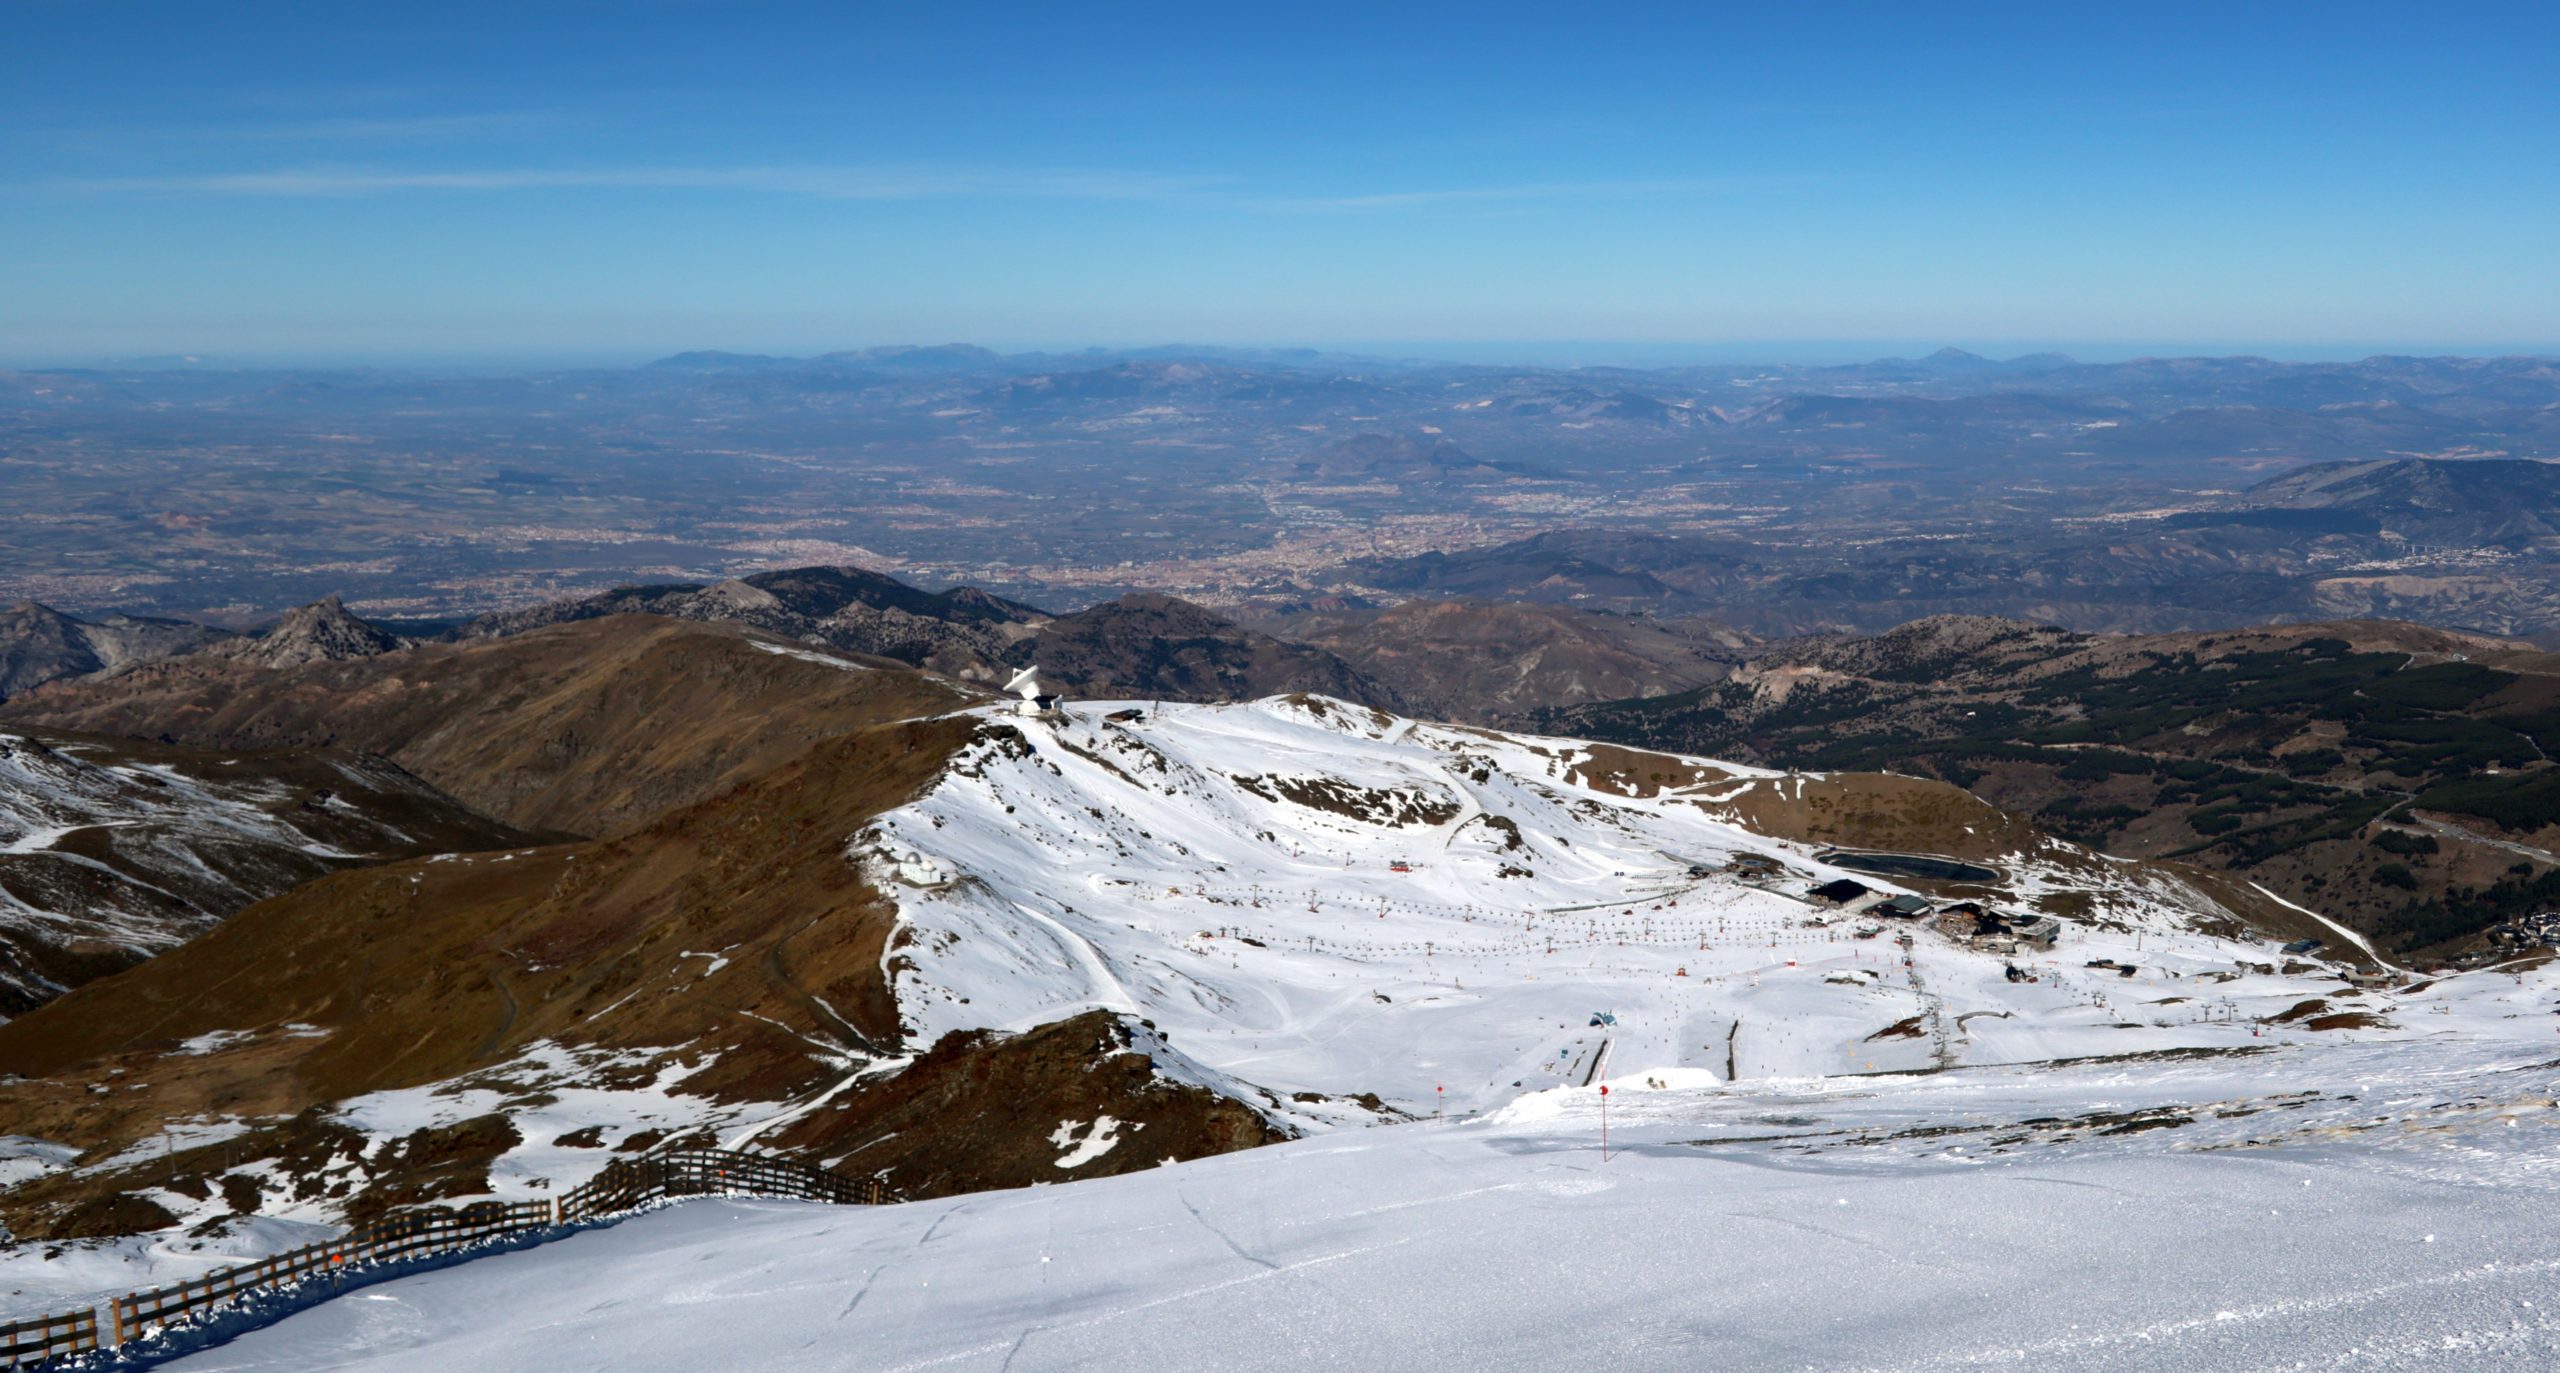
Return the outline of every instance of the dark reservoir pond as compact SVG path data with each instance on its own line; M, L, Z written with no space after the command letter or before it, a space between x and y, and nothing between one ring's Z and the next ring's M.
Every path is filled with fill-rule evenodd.
M1997 880L2000 875L1995 869L1950 859L1919 855L1833 851L1817 855L1818 861L1855 871L1890 877L1907 877L1950 882L1987 882Z

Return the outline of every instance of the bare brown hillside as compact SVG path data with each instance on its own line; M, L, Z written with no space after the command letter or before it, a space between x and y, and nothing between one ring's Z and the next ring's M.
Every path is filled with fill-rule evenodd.
M625 615L558 625L503 639L416 647L372 657L274 668L206 655L170 660L106 679L56 685L7 702L0 717L63 728L217 748L330 747L383 755L482 812L525 826L594 836L627 833L672 807L689 804L773 768L820 740L876 722L946 711L971 700L965 689L885 661L841 658L771 639L743 626Z
M860 1058L888 1052L901 1035L881 970L892 914L844 857L846 836L927 784L978 724L943 720L879 726L825 742L762 778L617 839L386 866L328 877L252 907L195 941L1 1026L0 1130L71 1142L104 1157L174 1118L211 1113L270 1122L225 1153L235 1166L296 1145L299 1113L366 1092L439 1082L512 1061L533 1044L653 1051L688 1062L719 1060L686 1089L706 1096L780 1100L806 1089L830 1070L810 1054L811 1039ZM0 1206L15 1233L42 1234L64 1208L136 1183L112 1173L63 1175L14 1191ZM180 1043L214 1034L239 1037L208 1052L171 1055ZM88 1087L129 1068L132 1087L101 1096ZM720 951L717 969L686 951Z
M557 840L483 817L383 759L312 749L209 751L131 740L16 727L0 730L0 1014L17 1015L62 991L177 945L251 903L327 873L393 859Z
M1252 1147L1289 1137L1253 1108L1202 1087L1166 1078L1153 1061L1160 1041L1144 1026L1104 1011L1091 1011L1017 1035L980 1032L948 1034L901 1073L860 1083L827 1110L813 1111L760 1138L759 1143L811 1157L827 1157L845 1171L886 1177L903 1197L920 1198L1005 1186L1023 1186L1154 1168L1167 1158L1190 1159ZM1061 1120L1092 1120L1108 1115L1145 1140L1146 1148L1111 1150L1062 1173L1051 1137Z
M1155 594L1132 594L1051 621L1036 640L1034 660L1046 682L1070 695L1205 701L1235 701L1291 692L1314 692L1377 707L1400 708L1405 704L1394 691L1368 679L1329 652L1250 630L1190 602Z
M27 1134L84 1148L81 1164L0 1195L0 1220L22 1239L121 1233L170 1223L150 1194L229 1198L248 1211L274 1176L345 1216L485 1189L489 1162L524 1140L519 1114L577 1089L642 1086L673 1070L699 1115L723 1103L778 1103L828 1094L835 1108L793 1121L776 1142L841 1150L895 1131L900 1143L857 1169L916 1196L1093 1175L1260 1144L1276 1135L1255 1110L1210 1092L1162 1081L1135 1029L1099 1014L1017 1036L980 1033L909 1045L884 978L894 912L854 867L845 844L869 819L929 786L964 742L1007 725L949 717L874 726L826 741L758 779L615 839L397 864L323 879L251 908L198 940L0 1027L0 1134ZM386 1142L366 1136L331 1108L367 1093L431 1085L496 1094L493 1110ZM1023 1123L1083 1114L1149 1124L1149 1145L1066 1175ZM177 1120L242 1119L246 1133L196 1148L119 1154ZM925 1050L910 1070L844 1091L848 1076L882 1059ZM678 1122L628 1149L701 1127Z

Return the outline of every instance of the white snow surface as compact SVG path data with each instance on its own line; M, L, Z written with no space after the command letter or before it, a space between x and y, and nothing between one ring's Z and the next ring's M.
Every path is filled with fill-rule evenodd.
M1760 837L1732 822L1731 801L1753 786L1800 793L1804 779L1693 759L1707 779L1645 799L1574 781L1589 745L1414 723L1322 698L1275 698L1233 707L1080 702L1047 719L988 713L993 736L972 746L945 781L858 835L853 851L902 911L892 985L918 1043L958 1029L1020 1030L1096 1007L1146 1017L1198 1064L1261 1088L1268 1113L1305 1128L1340 1120L1291 1097L1375 1092L1410 1114L1490 1109L1530 1091L1586 1081L1604 1052L1610 1072L1796 1076L2034 1060L2342 1033L2258 1022L2318 996L2336 1013L2387 1012L2388 994L2355 994L2326 969L2318 979L2239 972L2280 962L2270 944L2195 933L2197 919L2223 914L2197 891L2137 865L2022 854L2000 860L2016 902L2076 891L2095 904L2096 919L2071 921L2059 949L2007 960L1918 928L1908 966L1892 935L1913 926L1820 910L1800 894L1843 875L1890 895L1892 884L1815 862L1817 848ZM1738 853L1777 858L1791 875L1759 885L1721 870ZM2133 978L2084 965L2100 958L2138 966ZM2038 980L2010 981L2012 961Z
M2188 1057L1963 1068L1937 1074L1652 1086L1618 1078L1603 1158L1597 1089L1553 1088L1486 1119L1341 1133L1110 1179L874 1209L697 1201L540 1248L377 1286L177 1363L197 1372L320 1368L546 1373L565 1368L827 1370L1307 1369L2446 1370L2547 1368L2560 1359L2560 1236L2543 1219L2560 1194L2549 1035L2554 979L2471 974L2426 993L2439 1033L2397 1042L2334 1039Z

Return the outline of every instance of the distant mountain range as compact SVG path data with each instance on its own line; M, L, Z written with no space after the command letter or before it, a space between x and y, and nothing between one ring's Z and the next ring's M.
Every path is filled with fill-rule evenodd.
M258 633L246 635L195 622L117 614L87 621L30 601L0 611L0 700L49 683L118 672L147 663L199 653L271 667L369 657L407 646L410 640L352 614L335 594L292 611Z
M516 638L556 627L633 615L741 625L832 653L898 661L986 689L1033 665L1050 688L1075 696L1221 702L1301 691L1452 719L1494 723L1542 707L1683 689L1722 676L1757 640L1710 618L1665 619L1561 606L1421 598L1384 610L1344 606L1241 623L1174 597L1136 593L1061 616L967 587L932 593L860 567L794 568L715 583L634 587L475 618L445 637L465 644ZM80 661L60 659L30 686L130 673L147 663L162 663L141 682L116 686L107 697L154 696L169 684L190 696L239 689L245 671L352 662L432 645L361 619L332 597L292 612L256 636L162 636L173 647L206 646L79 673ZM67 684L26 709L57 720L90 717L60 714ZM1556 537L1555 546L1627 547L1624 539ZM306 738L290 733L212 735L235 743ZM1561 586L1578 566L1561 551L1549 581ZM138 730L141 718L127 713L92 725ZM42 612L24 623L45 628L65 618ZM36 644L0 638L30 661Z
M719 583L629 587L592 596L481 616L463 627L466 638L500 638L548 625L633 613L748 624L791 638L843 651L892 658L970 681L989 682L1029 661L1028 642L1052 617L1046 612L967 588L941 593L926 592L880 574L855 567L817 567L756 574Z
M2545 561L2560 550L2560 464L2521 459L2399 460L2305 466L2237 492L2217 493L2167 509L2012 525L1974 537L1875 535L1836 549L1783 548L1736 538L1585 528L1558 530L1463 550L1349 560L1326 583L1339 594L1520 601L1672 615L1707 613L1765 638L1819 632L1878 632L1911 620L1946 614L2028 618L2106 632L2157 632L2194 627L2356 617L2403 618L2489 633L2522 634L2560 623L2560 589Z
M626 614L545 626L502 638L419 644L396 653L274 666L218 653L171 659L90 681L62 683L0 706L7 721L223 750L336 748L386 758L480 812L526 830L609 836L774 766L813 743L874 721L950 709L979 695L947 682L891 669L897 664L824 653L746 626Z
M349 613L339 596L333 595L290 612L255 636L232 640L212 650L219 654L268 667L280 667L374 657L409 646L413 641Z
M113 671L131 665L208 648L233 638L227 631L183 620L115 614L88 619L67 615L29 600L0 610L0 699L54 681Z
M636 587L478 617L454 632L465 641L509 638L552 626L637 614L746 625L834 651L896 660L978 684L992 684L1024 666L1038 665L1052 683L1085 695L1145 696L1181 700L1234 700L1287 691L1323 691L1364 702L1393 704L1397 693L1369 681L1324 651L1279 641L1175 598L1137 594L1061 617L967 587L932 593L857 567L814 567L759 574L718 583ZM112 617L92 625L29 603L0 620L0 663L10 664L17 691L193 656L267 669L372 658L419 643L359 618L334 596L292 612L261 633L246 637L183 622Z
M1045 682L1074 694L1198 701L1241 700L1276 692L1319 691L1372 704L1393 705L1397 693L1364 677L1327 652L1279 641L1173 597L1130 595L1062 616L965 587L931 593L859 567L822 567L763 573L707 586L642 587L480 618L464 630L472 638L500 637L543 625L635 612L744 624L841 651L889 658L991 687L1025 666L1037 666Z
M1136 348L1007 354L968 343L889 345L797 357L696 350L647 363L648 370L676 372L864 370L868 371L1049 373L1147 363L1205 363L1255 370L1418 372L1464 369L1481 373L1543 371L1596 377L1706 379L1725 377L1785 380L1789 385L1999 385L2121 391L2133 396L2203 386L2264 389L2279 403L2319 405L2358 399L2413 399L2432 394L2493 390L2514 398L2546 397L2560 359L2529 356L2500 357L2377 355L2353 361L2288 362L2246 355L2174 355L2089 363L2056 351L1997 359L1952 346L1918 357L1834 364L1748 362L1637 367L1610 364L1539 368L1294 348L1251 348L1175 344Z
M953 373L1001 369L1008 364L1002 355L974 345L953 344L936 346L888 346L838 352L803 358L710 351L680 353L648 364L652 370L695 373L836 370L893 373Z

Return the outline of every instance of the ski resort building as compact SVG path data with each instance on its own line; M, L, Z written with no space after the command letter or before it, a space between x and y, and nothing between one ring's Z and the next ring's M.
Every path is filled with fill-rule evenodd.
M1845 907L1870 894L1871 889L1853 880L1843 878L1812 888L1807 894L1807 898L1814 903L1838 907Z

